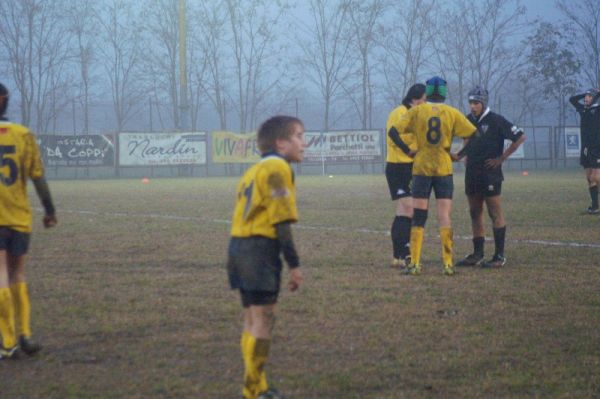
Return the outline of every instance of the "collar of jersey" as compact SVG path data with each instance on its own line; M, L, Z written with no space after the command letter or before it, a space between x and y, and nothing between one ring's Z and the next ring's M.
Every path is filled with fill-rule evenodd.
M490 113L490 111L489 107L486 107L485 111L484 111L480 117L479 117L477 122L481 122L485 116Z
M262 153L261 159L262 157L261 162L266 160L269 159L276 158L281 159L287 162L283 156L276 152L268 152L263 154Z

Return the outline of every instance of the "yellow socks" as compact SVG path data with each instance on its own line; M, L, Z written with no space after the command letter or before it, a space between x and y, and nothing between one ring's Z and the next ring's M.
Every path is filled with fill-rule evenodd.
M30 319L30 303L27 284L24 282L20 282L10 286L10 290L12 294L13 301L15 312L15 317L17 329L19 331L18 335L22 335L28 338L31 336Z
M451 227L442 227L439 229L442 247L442 258L444 266L448 265L453 266L453 231Z
M8 287L0 288L0 332L2 336L3 346L8 349L14 347L17 343L16 338L14 318L14 308L11 291Z
M244 331L241 340L242 352L245 365L243 395L245 399L254 399L259 393L268 389L268 386L264 369L268 356L270 345L270 339L261 339L253 337L250 333Z
M424 233L424 227L418 227L414 226L411 228L410 243L411 260L414 265L420 265L420 259L422 250L422 246Z

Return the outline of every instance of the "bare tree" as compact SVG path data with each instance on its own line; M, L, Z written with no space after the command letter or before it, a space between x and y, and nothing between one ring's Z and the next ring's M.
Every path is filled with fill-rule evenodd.
M178 34L178 0L147 0L144 5L142 16L144 22L142 29L145 33L145 54L143 61L145 73L150 80L149 84L157 105L164 104L164 94L167 94L168 101L167 106L173 125L178 128L181 124L180 117L180 102L178 64L179 47Z
M600 88L600 2L596 0L557 0L556 5L570 23L574 31L574 35L581 40L574 41L574 47L576 52L582 61L584 66L583 71L590 85L597 88Z
M384 75L389 97L393 104L399 104L406 90L420 78L429 59L433 48L431 44L433 35L433 11L436 5L436 0L411 0L407 3L397 6L393 24L389 24L388 31L382 36L386 39L383 43L385 54L382 61Z
M125 0L107 0L107 4L100 14L99 23L102 30L101 36L104 40L104 45L99 48L102 55L101 59L109 81L114 113L115 113L117 131L121 132L129 120L140 110L139 106L145 90L140 86L137 68L141 60L140 33L135 27L135 18L134 11L130 3Z
M55 122L58 113L68 102L68 94L70 77L67 72L66 64L68 60L68 44L69 36L66 32L65 25L60 22L61 10L64 10L64 4L59 1L50 4L42 0L5 0L0 3L0 43L7 53L10 74L20 96L21 122L32 127L39 133L46 133L51 123Z
M278 34L276 30L280 23L281 18L287 7L286 2L271 2L263 0L250 0L246 2L240 2L236 0L226 0L228 21L231 31L231 49L233 57L233 73L235 82L232 90L238 114L240 131L244 132L254 128L259 110L268 95L276 86L282 72L274 67L282 66L280 52L274 46L277 40Z
M374 48L377 42L376 37L378 24L386 8L386 0L350 0L349 15L351 23L351 31L354 37L352 41L358 54L360 78L358 84L360 96L353 96L354 87L344 87L349 99L353 101L363 129L371 128L372 124L373 90L373 86L371 80L373 69L371 65L371 60Z
M94 66L94 46L98 32L97 25L97 19L95 6L98 2L90 0L83 0L75 4L71 4L67 10L66 14L69 31L73 37L73 58L79 72L80 84L77 89L79 92L77 96L83 109L83 134L89 134L90 126L90 108L91 92L92 70Z
M217 113L219 120L220 129L224 130L227 128L226 95L225 91L227 72L227 64L225 61L224 48L228 40L227 33L225 29L227 19L224 1L216 2L203 2L200 9L196 10L195 19L203 21L203 23L197 25L197 29L192 32L190 39L191 43L200 50L203 56L203 65L206 68L202 70L203 77L197 76L196 79L199 84L202 91L208 99Z
M323 100L324 104L323 129L329 131L332 103L341 88L342 83L352 71L348 61L351 54L351 40L347 29L349 25L349 2L345 0L310 0L310 9L312 24L307 28L308 36L306 40L300 40L299 44L303 53L303 57L299 63L303 69L305 77L315 85Z
M438 65L441 73L451 84L455 90L449 90L449 102L453 103L459 107L465 103L465 95L468 89L467 85L471 83L466 81L470 66L467 54L469 53L468 38L473 34L474 28L467 24L457 24L456 21L462 17L462 11L458 9L443 10L439 20L440 31L444 34L439 34L433 42Z
M523 54L525 54L524 47L516 38L523 34L525 26L522 20L526 10L520 4L520 0L487 0L475 3L465 0L461 0L460 7L462 17L471 30L467 41L468 45L467 54L470 64L470 75L471 84L479 84L489 89L493 99L501 89L506 79L523 65L524 61Z

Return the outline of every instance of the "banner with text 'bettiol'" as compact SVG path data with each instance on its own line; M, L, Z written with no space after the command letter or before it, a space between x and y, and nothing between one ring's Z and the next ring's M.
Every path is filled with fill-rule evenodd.
M119 165L124 166L147 166L170 165L197 164L206 164L206 134L203 132L179 132L175 133L119 133Z
M83 135L79 136L57 135L39 135L37 137L40 150L45 166L49 167L58 166L114 166L114 144L112 135Z
M307 132L305 132L305 137L306 147L304 155L304 162L341 162L364 161L383 161L381 141L381 133L377 130L353 130L351 131Z
M254 163L260 160L260 152L257 145L257 136L256 132L245 134L238 134L226 131L214 131L212 134L212 163Z

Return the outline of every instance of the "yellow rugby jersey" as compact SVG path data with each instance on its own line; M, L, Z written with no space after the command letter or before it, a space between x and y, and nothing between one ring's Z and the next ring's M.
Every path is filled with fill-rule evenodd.
M238 185L236 202L233 215L231 233L232 237L240 237L261 236L276 239L277 235L274 225L286 221L297 222L298 218L297 213L293 172L288 162L277 154L265 156L245 173Z
M386 133L387 153L386 162L391 163L413 163L413 158L409 156L396 145L389 136L389 131L393 126L400 132L398 129L398 124L402 117L404 115L408 112L408 108L404 105L400 105L393 110L388 117L386 125ZM417 146L413 133L405 133L400 135L401 139L411 150L415 151L417 150Z
M476 131L476 127L458 110L448 105L441 103L431 103L427 102L411 108L400 120L397 128L400 133L408 131L413 132L416 139L418 150L413 163L413 175L436 176L446 176L452 174L452 161L449 155L453 136L465 138L469 137Z
M0 226L6 226L18 231L27 233L31 232L32 220L31 210L27 194L27 178L38 178L44 176L44 171L39 149L34 136L25 126L5 121L0 121Z

